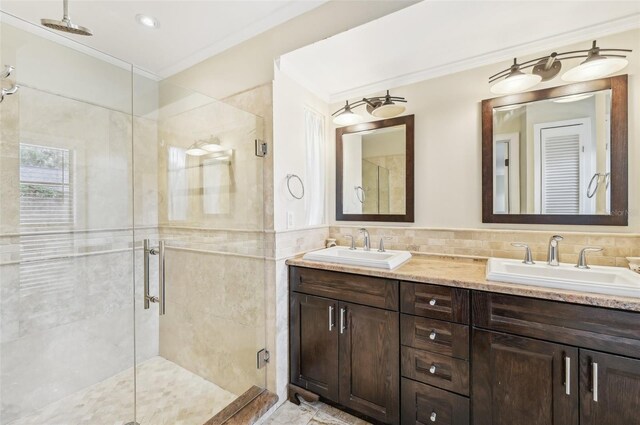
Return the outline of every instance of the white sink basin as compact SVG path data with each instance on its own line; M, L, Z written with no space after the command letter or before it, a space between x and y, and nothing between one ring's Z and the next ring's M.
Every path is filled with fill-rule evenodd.
M589 269L579 269L571 264L561 264L557 266L550 266L543 261L532 265L525 264L521 261L508 259L490 258L487 264L486 273L486 279L494 281L548 287L553 288L623 296L640 297L640 275L628 269L617 267L593 266Z
M399 266L411 258L411 253L407 251L402 251L388 250L384 252L379 252L373 248L371 251L365 251L360 248L355 250L351 250L346 247L337 246L307 253L303 256L303 259L312 261L344 264L347 265L389 269L393 269Z

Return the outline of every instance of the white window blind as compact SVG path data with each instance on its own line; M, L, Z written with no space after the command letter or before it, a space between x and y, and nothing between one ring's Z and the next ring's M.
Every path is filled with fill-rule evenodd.
M73 192L71 188L71 154L70 150L25 144L20 144L20 224L29 226L38 225L70 225L74 222Z
M542 208L544 214L580 214L580 153L581 147L579 134L569 134L553 136L547 136L543 134L541 147L542 151Z
M74 198L72 168L73 152L69 150L28 144L20 144L20 223L23 234L20 238L20 297L40 297L52 294L72 294L74 282L73 260L71 256L74 252L74 236L64 230L73 228L74 220ZM21 325L21 333L28 333L40 318L43 323L55 316L57 312L41 310L33 323Z

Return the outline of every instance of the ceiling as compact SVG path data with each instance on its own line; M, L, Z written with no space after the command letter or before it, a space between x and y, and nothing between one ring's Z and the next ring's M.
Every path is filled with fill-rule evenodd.
M423 1L369 23L282 56L279 62L280 69L328 102L334 102L379 92L390 87L396 87L447 74L499 62L565 45L640 27L640 2L590 1Z
M188 1L164 0L129 1L107 0L69 0L70 19L75 23L90 28L94 35L90 37L69 35L69 37L98 50L125 61L161 78L172 75L323 4L326 0L233 1L213 0ZM1 0L0 9L21 19L38 24L41 18L62 19L62 0ZM136 14L146 14L154 17L161 23L158 29L145 28L135 21Z

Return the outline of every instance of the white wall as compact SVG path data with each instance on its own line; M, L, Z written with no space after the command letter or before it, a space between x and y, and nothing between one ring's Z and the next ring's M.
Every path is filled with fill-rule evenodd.
M640 130L640 121L636 119L639 111L640 85L640 29L598 39L599 46L634 49L633 53L629 55L629 65L622 73L629 74L629 221L629 227L482 224L481 147L481 100L496 96L489 91L488 76L508 66L504 62L400 87L390 87L393 96L404 96L408 99L406 114L415 114L415 227L464 228L505 228L542 230L558 229L570 231L640 232L640 151L637 140ZM335 132L330 130L328 152L330 160L328 164L329 211L331 223L335 223ZM563 81L559 77L541 85L535 89L563 85ZM588 41L576 45L560 47L559 51L584 48ZM551 46L548 51L529 57L517 58L524 61L552 51ZM343 103L331 105L330 111L337 110Z
M328 104L323 101L301 86L276 68L275 73L273 98L274 116L274 147L273 151L274 173L274 231L280 231L290 229L298 229L306 227L305 199L298 200L292 197L287 190L286 179L287 174L297 174L305 184L310 180L306 176L306 152L305 143L304 112L305 108L309 108L324 116L326 125L330 122ZM293 225L288 225L287 219L289 214L293 215ZM310 195L307 183L305 187L305 197ZM297 182L292 181L291 186L294 191L297 187ZM325 134L329 131L326 127Z

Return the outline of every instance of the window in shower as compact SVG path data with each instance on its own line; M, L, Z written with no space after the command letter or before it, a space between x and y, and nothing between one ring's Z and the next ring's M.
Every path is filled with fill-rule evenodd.
M67 233L50 232L44 233L38 231L45 227L52 230L71 228L74 222L74 208L72 182L72 150L27 144L20 144L20 223L24 232L20 239L20 296L25 301L31 298L42 299L47 295L69 297L73 295L74 280L72 255L74 251L74 239ZM58 308L52 309L53 302L39 309L39 314L21 314L21 332L25 334L46 328L59 315L61 307L68 308L68 303L60 303Z
M20 225L25 226L50 225L60 225L64 226L73 224L74 219L73 196L71 185L71 164L72 154L71 150L26 144L20 144Z

